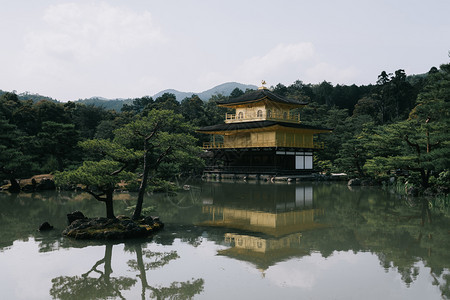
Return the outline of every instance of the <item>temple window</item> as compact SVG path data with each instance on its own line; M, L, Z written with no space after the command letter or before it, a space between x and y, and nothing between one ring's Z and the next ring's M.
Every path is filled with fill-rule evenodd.
M263 114L262 110L258 110L257 113L257 117L260 118L264 115Z

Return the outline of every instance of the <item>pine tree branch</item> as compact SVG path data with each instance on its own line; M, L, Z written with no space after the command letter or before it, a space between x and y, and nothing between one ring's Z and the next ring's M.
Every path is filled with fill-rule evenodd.
M119 169L109 174L112 176L114 176L118 174L124 170L128 165L129 164L126 164L124 165Z
M106 198L104 196L103 198L100 196L104 195L104 193L100 194L97 194L92 191L88 189L85 189L86 192L91 195L97 200L102 202L106 202Z
M415 148L417 152L419 157L420 157L420 153L421 153L419 144L415 143L412 143L409 139L408 135L406 134L404 137L404 139L410 147Z
M172 146L170 146L162 153L161 153L157 160L155 164L155 168L157 168L164 158L169 154L172 149Z

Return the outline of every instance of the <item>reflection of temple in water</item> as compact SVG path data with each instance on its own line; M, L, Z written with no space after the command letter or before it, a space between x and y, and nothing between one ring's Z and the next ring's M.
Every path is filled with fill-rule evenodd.
M242 209L238 209L223 207L217 207L213 206L203 206L202 212L210 216L210 220L202 222L201 225L225 227L247 231L258 232L277 237L283 236L289 234L322 227L322 225L313 221L315 216L323 212L317 209L297 210L281 212L274 212L254 211Z
M325 226L315 221L316 217L323 214L323 210L314 207L314 198L313 187L305 185L255 184L225 184L211 184L207 189L208 199L202 208L203 213L207 219L199 224L205 226L222 227L239 231L239 233L231 232L225 234L225 242L229 243L232 247L228 249L219 251L220 254L251 262L263 269L284 259L294 256L302 256L306 254L300 247L302 232L323 227Z
M256 265L259 269L264 270L278 262L290 257L307 255L307 251L300 249L300 244L302 233L296 233L281 237L276 238L266 237L258 237L250 235L227 233L225 236L225 242L230 243L232 247L224 250L219 250L218 254L250 262Z

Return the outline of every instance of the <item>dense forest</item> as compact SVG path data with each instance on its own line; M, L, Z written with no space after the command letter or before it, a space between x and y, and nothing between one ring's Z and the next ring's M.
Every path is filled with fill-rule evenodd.
M89 162L104 162L103 168L121 168L121 179L136 173L143 174L146 164L136 163L146 159L150 180L172 180L175 176L200 175L204 165L199 157L202 143L209 140L209 136L196 133L195 128L224 122L225 108L218 107L216 103L228 97L214 94L208 101L203 101L197 95L177 100L174 94L166 93L154 99L147 96L129 101L118 111L87 104L74 102L62 103L50 98L36 99L36 95L18 95L14 92L0 92L0 180L7 180L17 187L17 179L29 177L36 174L54 173L58 171L80 170L81 165L89 171ZM433 67L427 74L409 76L401 69L391 73L382 71L373 85L334 85L325 81L319 84L306 84L299 80L288 86L281 84L271 87L273 92L285 97L309 102L308 106L299 110L302 123L332 128L332 133L319 135L318 140L325 143L325 150L315 152L315 166L324 173L344 172L353 177L366 178L379 182L394 176L400 176L410 184L435 193L447 193L450 185L449 161L450 151L449 127L450 97L450 64L443 64L439 68ZM146 128L138 137L135 129L149 123L155 126ZM229 97L236 97L248 92L236 88Z

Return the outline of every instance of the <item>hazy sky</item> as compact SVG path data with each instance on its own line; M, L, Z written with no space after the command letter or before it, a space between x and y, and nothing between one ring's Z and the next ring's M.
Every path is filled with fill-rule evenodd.
M37 93L63 101L99 96L109 98L131 98L154 94L162 90L171 88L183 91L200 92L219 84L231 81L257 85L264 79L269 86L281 83L289 85L298 80L308 83L318 83L325 80L335 84L374 84L381 71L393 72L398 69L404 69L408 75L428 72L431 67L449 62L450 38L450 1L446 0L314 0L240 1L192 0L121 0L107 1L85 0L0 0L0 90Z

